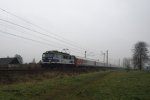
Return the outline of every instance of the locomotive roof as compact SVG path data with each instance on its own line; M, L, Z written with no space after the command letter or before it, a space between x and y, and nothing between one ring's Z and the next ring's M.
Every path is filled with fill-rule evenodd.
M70 54L62 52L56 51L58 50L54 50L52 51L47 51L44 53L50 53L59 54L66 55L70 55ZM71 56L72 56L72 55L71 54Z

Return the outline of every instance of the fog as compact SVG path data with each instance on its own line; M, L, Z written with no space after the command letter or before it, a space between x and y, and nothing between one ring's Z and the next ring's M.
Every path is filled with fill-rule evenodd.
M23 58L25 62L31 62L34 57L38 63L41 58L42 53L48 50L57 50L61 51L65 48L68 48L71 54L80 56L84 56L84 51L87 51L87 58L98 59L103 62L103 57L102 52L105 53L107 49L109 52L109 62L115 63L117 64L119 60L125 57L131 57L134 44L139 41L144 41L150 45L150 5L149 7L150 1L148 0L0 0L0 8L5 10L17 16L16 17L4 11L0 10L0 19L6 20L33 30L36 30L36 32L8 23L4 21L0 20L0 30L31 39L37 40L33 41L17 37L0 32L0 43L1 47L0 52L0 57L14 56L16 54L20 54ZM28 21L33 24L30 24L24 21ZM37 41L41 41L43 43L35 42ZM41 35L45 33L47 35ZM18 18L24 19L22 20ZM37 25L38 27L34 26Z

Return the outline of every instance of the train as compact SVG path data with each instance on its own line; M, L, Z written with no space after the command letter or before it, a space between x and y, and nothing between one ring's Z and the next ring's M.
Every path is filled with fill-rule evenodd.
M48 66L50 67L56 65L54 66L63 65L67 66L82 67L104 67L105 65L105 63L95 60L85 58L76 56L75 55L71 55L67 53L62 52L55 50L51 50L53 51L47 51L42 54L42 62L41 62L43 66Z

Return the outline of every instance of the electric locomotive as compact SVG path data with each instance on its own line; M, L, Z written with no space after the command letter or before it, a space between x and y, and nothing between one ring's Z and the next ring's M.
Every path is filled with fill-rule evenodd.
M43 53L42 58L42 65L45 65L50 67L54 66L58 66L67 65L68 68L68 66L79 67L85 67L87 66L90 67L88 66L93 67L103 67L106 65L103 63L98 61L85 58L79 57L72 55L71 55L67 53L61 52L54 50L52 51L45 51L47 52Z

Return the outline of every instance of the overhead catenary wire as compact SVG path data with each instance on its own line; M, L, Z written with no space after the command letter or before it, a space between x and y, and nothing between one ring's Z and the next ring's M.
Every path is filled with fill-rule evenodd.
M53 46L59 48L57 46L49 43L45 43L45 42L33 39L24 37L19 35L13 34L12 33L1 30L0 29L0 33L6 34L12 36L26 40L28 40L34 42L39 43L43 45ZM80 53L75 51L74 51L76 53Z
M21 33L28 34L41 39L41 40L55 44L56 45L57 44L61 45L60 44L62 45L61 43L58 43L54 41L49 40L45 38L40 37L36 35L31 34L27 32L20 31L14 28L10 28L6 27L9 29L11 29L17 31ZM68 47L73 50L80 51L77 49L72 47ZM68 46L65 44L64 43L63 46ZM1 24L0 24L1 26L5 26Z
M53 45L51 44L40 41L28 38L14 34L4 31L0 30L0 34L1 33L9 35L20 38L31 41L40 43L46 45ZM53 46L55 46L54 44Z
M85 48L82 48L78 45L80 44L78 44L74 41L67 39L61 36L51 32L45 29L40 26L35 24L30 21L26 20L26 19L16 15L13 13L2 8L0 8L0 10L8 14L21 20L25 22L38 28L46 32L51 34L52 35L57 36L58 39L58 37L62 39L64 40L62 41L67 41L67 43L70 42L68 43L78 48L79 49L83 50L84 52L86 50L87 51ZM88 52L92 52L90 51L88 49Z
M75 44L75 42L67 39L61 36L51 32L43 28L38 25L34 24L31 22L25 19L10 12L4 9L0 8L1 11L5 12L10 15L15 17L23 21L36 27L46 32L51 34L52 35L54 36L47 35L49 34L44 34L41 32L34 30L30 28L25 27L21 25L19 25L21 27L26 29L40 34L51 38L55 39L64 43L65 44L75 47L77 47L77 49L81 49L77 51L81 51L83 53L85 51L90 52L92 51L88 51L85 49L80 47L79 45ZM16 24L12 22L11 23L12 24L17 25L19 24ZM6 20L5 20L5 22L11 22ZM96 56L98 54L97 52ZM58 37L53 37L56 36Z
M1 19L0 20L1 21L14 25L28 30L39 34L44 36L52 38L63 42L63 41L54 37L52 37L48 35L35 30L31 29L27 27L25 27L21 25L17 24L7 20ZM72 46L71 44L70 46ZM80 51L79 49L78 51ZM68 45L69 45L69 44L68 43Z
M50 32L47 30L43 28L38 25L34 24L29 21L28 21L25 19L16 15L1 8L0 9L1 11L5 12L10 15L15 17L23 21L36 27L46 32L58 37L62 38L64 42L68 43L69 41L69 44L73 45L79 48L80 48L80 49L85 51L85 49L78 46L79 45L74 44L75 42L67 39L54 33ZM71 43L74 42L73 44Z
M1 21L14 25L25 29L39 34L50 37L49 35L45 34L35 30L33 30L29 28L23 26L9 21L2 19L0 19L0 21ZM83 50L83 52L80 50L74 50L72 49L73 52L80 53L80 54L84 52ZM57 47L54 45L53 45L53 46Z

